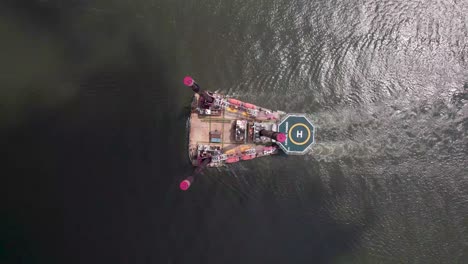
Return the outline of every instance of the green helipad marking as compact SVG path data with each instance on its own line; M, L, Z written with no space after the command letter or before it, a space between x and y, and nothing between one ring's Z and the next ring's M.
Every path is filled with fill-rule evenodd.
M314 143L315 129L311 121L303 114L289 114L283 118L279 124L278 131L285 133L287 137L286 141L282 143L279 143L280 146L286 154L305 154L310 146Z

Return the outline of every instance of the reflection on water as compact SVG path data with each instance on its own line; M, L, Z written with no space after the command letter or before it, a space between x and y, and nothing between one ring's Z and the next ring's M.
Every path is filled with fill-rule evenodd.
M419 2L392 1L384 4L376 1L345 1L319 2L297 1L293 3L253 1L227 7L218 6L215 15L204 19L215 21L225 16L234 23L225 23L226 27L214 26L204 33L212 38L210 45L217 45L216 52L200 50L222 68L207 66L211 72L224 78L213 82L223 85L221 91L255 102L264 102L265 106L293 112L308 112L317 126L317 144L306 159L293 157L232 166L227 172L209 173L210 179L218 179L237 196L251 202L257 211L256 203L267 203L287 216L290 234L284 237L288 242L301 244L291 225L308 226L301 242L308 241L308 234L320 234L313 226L325 218L337 228L348 225L353 232L344 248L335 247L334 260L340 261L341 250L352 248L348 256L354 256L354 262L456 262L466 258L463 245L467 241L456 232L466 233L466 194L467 132L467 22L463 12L468 11L467 4L448 1ZM318 200L319 207L310 203ZM208 209L207 218L214 212ZM309 246L312 251L321 247ZM343 263L350 259L343 256ZM219 176L227 173L230 177ZM275 202L269 201L268 194Z

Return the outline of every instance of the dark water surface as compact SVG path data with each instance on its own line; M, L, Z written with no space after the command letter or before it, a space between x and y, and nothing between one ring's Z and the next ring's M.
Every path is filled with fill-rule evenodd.
M3 1L0 5L1 58L0 63L0 119L4 165L1 170L0 263L468 263L468 2L451 0L374 1L182 0L84 1ZM192 172L186 156L186 121L191 94L182 84L182 77L189 73L206 89L217 90L266 107L291 112L308 112L317 126L317 142L309 156L273 157L233 165L225 169L205 171L188 193L178 191L178 182Z

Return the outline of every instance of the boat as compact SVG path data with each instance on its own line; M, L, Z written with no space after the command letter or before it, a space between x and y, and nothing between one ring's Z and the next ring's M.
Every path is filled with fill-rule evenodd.
M186 76L183 83L192 89L194 93L191 105L191 110L189 120L189 131L188 154L191 164L196 167L208 168L225 166L235 163L273 155L283 152L287 154L300 155L305 154L315 142L315 128L306 114L289 114L282 111L273 110L222 94L203 90L192 77ZM187 190L195 177L192 175L181 183L181 189Z

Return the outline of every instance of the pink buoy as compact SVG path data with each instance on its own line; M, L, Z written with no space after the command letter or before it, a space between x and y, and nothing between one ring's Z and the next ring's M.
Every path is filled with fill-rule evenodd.
M183 180L180 184L180 189L184 191L188 190L191 184L191 182L190 181L186 179L187 180Z
M277 141L281 143L285 142L286 138L286 135L283 133L278 133L276 137L276 141Z
M184 180L181 182L179 186L181 190L186 191L190 187L192 182L194 181L194 177L192 176L187 177L185 180Z
M191 86L194 84L194 80L193 78L189 76L185 76L183 81L185 85L190 87Z

